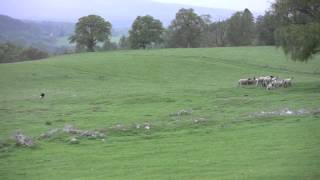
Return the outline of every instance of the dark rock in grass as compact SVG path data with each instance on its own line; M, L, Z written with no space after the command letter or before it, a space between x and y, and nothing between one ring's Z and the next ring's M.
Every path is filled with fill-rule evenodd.
M25 135L20 131L17 131L14 136L15 140L17 145L28 147L32 147L34 146L34 142L33 142L32 138L29 137Z

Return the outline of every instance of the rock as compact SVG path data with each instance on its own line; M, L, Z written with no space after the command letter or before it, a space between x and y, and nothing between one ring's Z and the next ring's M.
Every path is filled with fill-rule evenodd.
M198 123L202 123L208 121L204 118L199 118L191 120L194 121L192 122L197 124Z
M32 138L29 137L25 135L20 131L17 131L14 136L15 140L17 145L25 146L26 147L30 147L34 146L34 142L33 142Z
M76 137L72 137L69 142L71 144L79 144L80 142Z
M106 135L98 131L81 130L75 128L74 126L70 125L65 125L65 127L63 129L64 132L71 134L76 134L82 137L100 138L106 137L104 136Z
M192 109L181 109L183 110L179 110L178 112L170 114L170 116L180 116L191 115L193 111Z
M64 127L64 131L71 134L77 134L81 133L81 130L76 129L73 125L67 125Z
M140 124L136 124L135 127L136 129L140 129L141 127L141 125Z
M60 129L56 128L54 129L52 129L48 131L45 133L41 134L40 138L49 138L58 133L59 133Z
M105 137L105 135L104 134L97 131L81 131L80 134L80 136L84 137L99 138Z
M148 123L144 123L143 126L144 129L149 130L151 129L151 125Z

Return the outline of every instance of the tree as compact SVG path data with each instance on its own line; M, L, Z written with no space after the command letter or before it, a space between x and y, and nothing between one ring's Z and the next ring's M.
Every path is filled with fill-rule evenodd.
M308 61L310 59L316 54L320 52L320 0L277 0L272 6L273 13L276 17L279 27L276 31L276 42L277 46L281 46L285 53L290 56L292 60Z
M168 47L186 47L188 48L193 47L200 47L202 38L206 27L206 24L203 18L195 13L193 9L185 9L183 8L178 11L175 18L171 23L166 33L167 42L166 42Z
M0 44L0 63L15 62L19 61L20 59L20 54L22 50L22 48L18 47L13 44L9 42L7 42L3 44Z
M155 19L151 16L147 15L148 16L138 16L133 23L132 26L131 30L129 32L129 41L131 48L135 49L142 48L144 49L149 45L153 43L157 44L162 42L161 34L162 35L164 29L162 24L160 20Z
M226 21L221 21L211 24L211 28L213 29L215 39L214 39L216 47L217 46L222 47L227 45L228 43L227 31L228 26L228 22Z
M276 20L274 15L269 11L267 11L264 16L259 16L257 19L256 25L256 29L258 41L259 44L264 45L275 45L275 39L274 35L276 28Z
M30 47L28 48L23 50L20 55L20 58L24 60L34 60L46 58L49 56L47 52L42 51L36 48Z
M33 60L45 58L49 56L47 52L43 51L33 47L23 48L9 42L2 44L0 44L0 63L18 62L20 61L29 60Z
M122 36L119 41L119 45L118 45L120 49L128 49L129 47L129 40L126 36Z
M114 42L109 41L111 40L106 40L103 45L102 50L105 51L117 50L118 48L118 44Z
M230 45L239 46L252 44L255 34L254 36L255 31L254 24L254 19L252 13L247 9L246 9L242 12L236 12L228 21L228 29L227 34Z
M112 24L107 21L105 21L102 17L95 15L91 15L80 18L78 22L76 23L75 34L69 38L71 44L72 43L76 43L78 48L79 47L86 47L87 52L93 52L95 47L98 42L103 42L107 40L109 40L109 36L111 35L111 30Z

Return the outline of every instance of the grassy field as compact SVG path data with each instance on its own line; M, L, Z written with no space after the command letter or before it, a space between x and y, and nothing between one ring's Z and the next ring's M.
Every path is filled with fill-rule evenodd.
M47 60L0 65L0 141L7 141L18 128L33 138L48 130L70 124L82 129L105 129L107 136L105 140L82 138L79 144L68 144L69 136L63 136L37 141L36 147L31 149L12 145L0 147L0 179L8 180L15 179L54 179L58 180L65 179L89 180L100 179L264 179L320 179L320 117L318 112L320 108L320 56L306 64L287 60L281 51L271 47L238 47L240 48L171 49L136 51L120 51L104 53L87 53L54 57ZM263 75L275 75L283 78L294 77L293 87L267 91L261 88L236 86L238 79ZM294 110L304 109L314 113L286 116L255 116L254 114L263 111L278 111L287 108ZM183 109L193 109L192 114L181 116L169 116ZM135 124L151 123L151 129L136 129ZM47 93L45 99L38 99L41 92ZM114 128L120 126L127 130Z

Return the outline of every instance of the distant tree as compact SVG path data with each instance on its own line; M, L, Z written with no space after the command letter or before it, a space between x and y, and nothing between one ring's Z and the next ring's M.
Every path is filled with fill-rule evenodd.
M48 57L48 53L44 51L40 50L36 48L31 47L24 49L9 42L2 44L0 44L0 63L19 62L19 61L28 60L33 60L40 59Z
M23 48L18 47L13 44L9 42L7 42L3 44L0 44L0 63L15 62L20 60L20 56L22 49Z
M267 11L264 16L259 16L257 19L256 25L256 29L257 35L258 43L262 45L275 45L275 39L274 35L277 25L275 16L269 11Z
M228 29L227 34L230 45L237 46L249 45L253 43L252 42L255 36L255 28L254 19L252 13L247 9L246 9L242 12L236 12L228 21Z
M217 21L219 22L215 22L211 24L210 23L209 30L209 37L206 38L209 39L212 45L212 46L216 46L221 47L226 46L228 43L227 35L228 25L227 21Z
M149 44L156 43L161 43L162 41L161 35L162 35L164 29L162 24L160 20L155 19L151 16L147 15L148 16L138 16L133 23L132 26L131 30L129 32L129 43L131 48L136 49L141 48L145 49Z
M279 27L276 31L276 44L282 47L285 53L290 56L292 60L308 61L311 58L316 54L320 52L320 0L277 0L272 6L273 12L278 22Z
M102 50L107 51L114 50L118 49L118 47L117 43L113 42L110 41L110 40L106 40L108 41L105 41L103 45Z
M126 36L122 36L119 41L119 45L118 45L120 49L128 49L129 47L129 40Z
M110 22L106 21L101 17L96 15L90 15L80 18L78 22L76 23L75 34L69 38L71 44L72 43L76 43L78 48L79 47L86 47L87 52L91 52L95 51L95 47L98 42L103 42L107 40L109 40L109 36L111 35L111 28L112 26Z
M49 56L47 52L42 51L36 48L30 47L28 48L23 50L20 55L20 58L24 60L34 60L46 58Z
M188 48L193 47L200 47L202 39L203 36L206 28L206 23L203 18L195 13L193 9L185 9L183 8L178 11L175 18L171 23L166 33L166 46L171 47L184 47Z
M212 22L211 20L211 16L209 15L201 15L201 17L203 21L204 25L203 26L203 32L201 38L201 42L200 47L211 47L215 46L214 41L214 36L213 29L211 27Z

